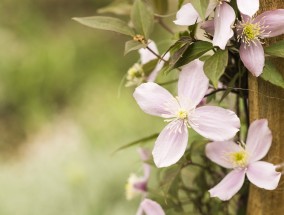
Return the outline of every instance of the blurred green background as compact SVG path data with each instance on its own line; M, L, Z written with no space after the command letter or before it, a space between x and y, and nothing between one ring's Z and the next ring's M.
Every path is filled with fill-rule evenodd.
M81 25L71 20L72 17L89 16L94 15L97 9L111 2L104 0L0 0L0 148L1 152L0 173L0 215L58 215L116 215L135 214L140 198L130 202L125 201L124 189L125 183L131 172L142 173L141 163L134 147L112 155L113 150L130 141L160 131L163 126L162 120L156 119L145 114L139 109L132 97L132 89L118 88L126 71L138 58L137 52L124 58L124 42L128 39L115 33L97 31Z

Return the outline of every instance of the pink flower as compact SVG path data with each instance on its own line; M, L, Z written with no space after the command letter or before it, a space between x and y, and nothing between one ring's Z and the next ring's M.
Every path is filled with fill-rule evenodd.
M225 49L225 47L228 41L233 35L234 33L231 26L234 24L236 16L234 11L232 7L224 1L219 1L215 0L210 2L206 13L206 17L210 15L210 14L216 7L214 18L215 16L214 22L215 30L213 40L213 42L212 42L214 46L218 46L222 49ZM177 18L174 22L175 24L180 25L184 25L186 26L195 24L195 22L200 22L201 20L200 16L199 15L192 5L192 4L188 3L183 6L177 13Z
M134 97L142 110L146 113L164 118L169 123L161 132L156 141L152 154L157 167L164 167L169 166L177 162L185 152L188 140L188 127L193 128L196 132L205 137L214 140L222 141L232 138L239 129L240 125L239 119L234 112L219 107L211 106L196 107L205 95L209 85L209 80L205 75L203 69L204 63L199 60L195 60L183 67L179 77L178 86L178 97L174 97L165 89L155 83L145 83L136 88L134 93Z
M160 205L156 202L149 199L144 199L140 204L139 208L136 214L137 215L143 215L143 211L146 215L165 215L165 213Z
M276 166L268 162L260 161L267 153L272 143L272 137L271 132L268 127L268 123L266 119L254 121L249 127L246 145L242 144L238 145L232 141L214 142L207 144L205 152L207 157L214 162L226 168L234 168L221 182L211 189L209 190L211 197L217 197L224 201L228 200L240 190L244 182L245 176L246 174L250 182L261 188L272 190L277 187L282 173L276 172Z
M150 157L150 155L148 151L144 149L140 148L139 148L138 152L139 152L141 160L144 162L143 167L144 171L144 175L141 177L139 177L135 174L131 174L130 177L129 176L125 189L126 187L126 198L127 200L131 200L135 197L137 196L146 194L147 190L147 185L150 175L151 169L149 164L145 163Z
M260 39L272 37L284 34L284 9L276 9L278 10L268 11L261 14L255 18L251 18L247 16L243 16L241 21L237 24L236 29L238 37L241 42L240 51L240 57L245 66L254 76L258 77L262 73L264 65L265 60L264 51Z

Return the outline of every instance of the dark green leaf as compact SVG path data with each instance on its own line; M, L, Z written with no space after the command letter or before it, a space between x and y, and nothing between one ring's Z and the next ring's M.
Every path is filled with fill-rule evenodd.
M132 142L120 147L113 152L115 153L123 149L130 148L128 147L134 146L141 143L145 143L145 142L149 141L158 137L159 133L158 133L151 135L147 137L142 138L138 140Z
M200 41L193 43L189 46L188 47L183 54L183 56L175 63L174 68L176 68L184 65L200 57L204 54L209 51L213 48L212 43L204 41Z
M176 181L180 175L181 167L175 165L166 169L164 173L161 181L160 184L161 187L166 194L168 194L168 193L174 185L175 185Z
M240 76L243 74L241 72L237 72L239 73L236 73L229 83L227 87L227 89L222 96L219 102L220 103L225 99L228 94L232 91L235 84L235 83L239 77Z
M154 18L153 12L148 8L147 7L145 3L141 0L135 0L131 13L131 19L138 33L143 35L147 40L153 28L153 24Z
M268 54L272 56L280 57L284 58L284 40L282 40L280 41L275 43L264 49L266 54Z
M226 50L218 50L217 52L205 61L204 66L204 71L206 75L212 83L215 88L217 88L219 79L223 74L228 63L228 51Z
M94 28L104 30L112 31L123 34L131 36L134 36L134 31L128 26L126 22L117 18L101 16L95 16L91 17L86 17L78 18L74 18L72 19L84 25Z
M203 21L206 17L206 11L208 7L209 3L209 0L191 0L191 3L196 10L200 16Z
M284 82L283 77L279 71L278 70L273 63L267 60L265 64L265 66L263 70L263 74L262 72L261 77L262 78L267 81L277 86L284 88Z
M131 41L127 41L125 44L125 46L124 55L125 55L132 51L137 50L141 48L146 48L147 45L141 43L133 40L129 40Z

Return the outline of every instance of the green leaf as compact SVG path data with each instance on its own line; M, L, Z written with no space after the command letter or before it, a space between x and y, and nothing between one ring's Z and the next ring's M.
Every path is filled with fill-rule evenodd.
M184 2L184 0L179 0L178 3L178 8L179 10L182 6Z
M134 36L135 34L133 30L128 26L126 22L117 18L101 16L95 16L91 17L86 17L78 18L74 18L72 19L84 25L88 26L92 28L104 30L112 31L123 34L131 36Z
M262 78L267 81L277 86L284 88L284 82L283 77L276 67L275 66L271 61L266 60L265 66L263 70L263 74L262 72L261 77Z
M264 49L265 53L270 55L273 56L280 57L284 58L284 40L282 40L280 41L275 43Z
M123 149L125 149L136 145L142 143L149 141L158 137L159 133L156 133L151 135L140 139L129 143L120 147L113 152L115 153Z
M206 17L206 12L209 4L209 0L191 0L191 3L196 10L200 16L203 21Z
M163 174L162 181L161 179L160 185L163 191L167 194L168 194L179 178L181 169L181 167L175 165L165 169L165 170Z
M155 68L156 67L159 60L160 59L155 59L153 60L152 60L147 63L143 65L142 66L144 73L148 76Z
M223 74L228 63L228 51L226 50L218 50L217 52L206 60L204 64L204 71L206 75L212 83L215 88L217 88L219 79Z
M168 0L152 0L152 1L154 5L155 11L160 14L162 14L162 15L167 13L168 9Z
M151 11L150 10L142 0L136 0L134 3L131 13L131 19L138 33L143 35L147 40L153 28L153 24L154 18L153 12Z
M175 63L174 68L176 68L184 65L200 57L204 54L212 49L213 47L212 43L204 41L200 41L193 43L190 45L188 47L185 51L180 59Z
M137 41L131 40L129 42L128 40L125 44L125 46L124 55L125 55L132 51L137 50L141 48L146 48L147 45L145 44L143 44Z
M97 12L101 14L102 13L110 13L118 15L129 15L131 11L131 7L132 7L128 2L127 0L123 1L119 0L117 0L104 7L97 10Z

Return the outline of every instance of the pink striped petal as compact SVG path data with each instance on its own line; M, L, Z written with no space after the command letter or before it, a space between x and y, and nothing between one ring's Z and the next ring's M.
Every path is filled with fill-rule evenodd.
M263 36L264 37L271 37L278 36L282 34L284 34L284 9L278 9L276 10L268 11L261 14L255 18L254 23L257 22L263 23L263 24L265 27L265 32Z
M259 0L237 0L237 3L239 11L243 14L247 15L251 17L259 10Z
M214 22L215 30L213 40L213 44L214 46L218 46L222 49L225 49L225 47L228 41L233 35L234 33L231 27L233 24L235 20L235 13L232 7L228 4L223 2L223 3L217 6L215 13Z
M191 3L186 3L188 4L183 5L177 13L176 18L177 19L173 22L177 25L185 26L189 26L195 24L199 18L200 21L200 18L198 13L194 8Z
M216 141L207 144L205 150L206 156L212 161L223 167L228 168L233 168L234 166L232 162L230 160L230 156L229 158L230 153L240 151L240 147L235 143L232 141L219 141L221 142Z
M167 90L160 86L155 83L150 82L142 84L136 88L133 95L136 101L142 110L146 113L156 116L158 116L166 118L171 117L175 114L179 107L179 106L176 100Z
M255 45L252 41L249 46L244 43L241 43L240 50L239 49L240 57L245 66L253 75L257 77L262 73L264 65L265 58L264 55L264 51L261 43L257 40L255 40Z
M138 51L140 55L141 64L143 65L157 58L154 54L147 49L146 48L142 48L138 50ZM148 46L151 49L156 53L159 54L157 47L155 43L155 42L150 40Z
M181 72L180 72L178 84L178 95L180 103L183 108L191 108L186 106L196 107L200 102L203 98L207 91L209 86L209 81L207 77L204 73L203 68L204 63L198 59L191 62L183 67Z
M186 126L182 120L175 120L167 125L162 131L158 137L155 143L155 145L152 153L153 155L154 161L156 165L158 168L165 167L169 166L177 162L183 155L186 149L187 144L188 140L188 130Z
M245 176L245 170L243 169L235 169L225 176L221 182L211 189L209 190L211 197L217 197L222 200L225 201L226 201L232 198L241 188L244 182Z
M257 120L251 123L251 124L248 131L248 135L246 143L246 150L249 152L250 156L250 162L257 161L263 158L268 152L270 148L272 141L272 135L270 130L268 127L268 121L265 119L260 119L262 120Z
M165 215L165 213L160 205L156 202L145 198L140 204L140 206L136 214L137 215L143 215L143 211L146 215Z
M266 162L262 161L259 161L249 164L247 171L247 176L250 182L261 188L268 189L266 190L271 190L276 189L277 185L278 186L281 175L281 173L280 172L276 172L276 168L273 164Z
M196 132L205 137L212 140L218 141L222 141L227 140L234 137L235 134L239 131L240 125L240 121L236 114L233 111L214 106L204 106L196 109L194 113L190 116L189 121L190 125Z

